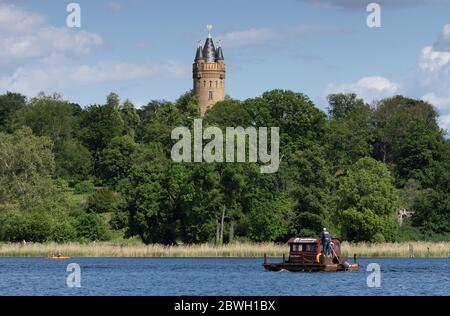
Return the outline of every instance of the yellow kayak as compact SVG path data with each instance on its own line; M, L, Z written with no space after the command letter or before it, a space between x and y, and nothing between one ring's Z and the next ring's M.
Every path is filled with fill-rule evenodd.
M56 260L66 260L71 258L72 257L58 255L56 256L50 256L49 259Z

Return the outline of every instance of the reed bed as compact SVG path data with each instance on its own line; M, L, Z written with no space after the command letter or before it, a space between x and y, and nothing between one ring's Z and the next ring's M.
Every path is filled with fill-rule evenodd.
M57 254L74 257L112 257L135 258L262 258L266 253L268 257L280 257L288 252L287 244L261 243L238 243L220 246L208 244L171 246L134 244L129 245L110 243L99 243L81 244L77 243L59 244L54 243L40 244L29 243L25 244L3 243L0 247L0 257L45 257ZM356 254L360 257L381 258L379 257L394 258L409 257L409 243L384 243L380 244L362 243L343 243L342 250L344 255L350 257ZM433 243L421 242L412 242L415 258L447 258L450 251L450 242Z
M450 242L413 242L409 243L343 243L342 248L344 256L352 257L356 253L359 257L382 258L398 258L409 257L410 253L409 249L411 244L413 249L414 257L417 258L448 258L450 254Z
M238 243L229 245L217 246L209 244L193 245L167 246L155 244L153 245L123 245L111 243L100 243L80 244L76 243L60 244L51 243L45 244L0 244L0 256L7 257L44 257L56 254L61 254L65 256L78 257L113 257L136 258L238 258L252 258L261 257L265 254L272 257L282 256L283 252L286 252L286 246L269 243L254 244L246 243Z

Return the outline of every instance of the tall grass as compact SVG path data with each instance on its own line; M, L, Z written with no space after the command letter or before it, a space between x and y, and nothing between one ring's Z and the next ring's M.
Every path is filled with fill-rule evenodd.
M414 252L414 256L417 258L448 258L450 251L450 242L414 242L410 243L404 242L406 243L383 243L379 244L373 243L344 243L342 246L343 254L350 257L354 254L358 254L358 256L362 257L381 258L379 257L394 258L409 257L409 245L412 245Z
M265 254L275 257L280 256L287 251L286 246L271 243L251 244L242 244L238 243L229 245L217 246L208 244L194 245L168 246L160 245L156 244L152 245L146 245L103 243L80 244L76 243L62 244L49 243L47 244L30 244L25 245L19 244L0 244L0 256L19 257L39 257L57 254L74 257L107 257L144 258L176 258L191 257L195 258L238 257L245 257L252 258L261 257Z
M284 254L288 254L287 244L261 243L257 244L241 243L219 246L209 244L173 246L155 245L108 243L100 243L80 244L76 243L62 244L51 243L45 244L12 244L0 244L0 257L45 257L57 254L74 257L113 257L136 258L231 258L261 258L265 254L270 257L280 257ZM409 257L409 243L385 243L381 244L361 243L344 243L342 247L343 255L350 257L356 254L360 257ZM447 258L450 251L450 242L433 243L419 242L413 242L415 258L422 257Z

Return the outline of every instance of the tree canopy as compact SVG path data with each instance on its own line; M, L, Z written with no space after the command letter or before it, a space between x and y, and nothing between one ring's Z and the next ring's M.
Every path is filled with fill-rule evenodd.
M329 227L334 235L353 241L392 241L405 239L396 220L397 210L404 208L415 212L415 216L404 223L423 237L449 239L450 232L450 142L438 125L439 115L431 104L401 96L381 100L370 106L354 94L335 94L328 97L328 114L321 110L304 94L283 90L271 90L258 97L241 101L228 98L212 107L203 118L203 128L214 127L224 131L229 127L280 127L280 165L277 173L261 174L259 162L225 163L176 163L171 158L171 150L175 142L170 135L175 127L193 128L194 120L199 118L198 101L191 90L174 102L153 100L138 110L128 99L122 102L117 94L111 92L104 103L82 107L65 100L57 95L48 96L41 94L32 99L10 92L0 96L0 240L45 242L104 240L137 236L145 243L189 243L249 241L284 241L293 236L318 236L323 227Z

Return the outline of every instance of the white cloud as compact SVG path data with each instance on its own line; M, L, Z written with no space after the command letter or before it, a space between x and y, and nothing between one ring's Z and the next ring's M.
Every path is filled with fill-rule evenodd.
M179 77L185 75L188 69L179 65L172 61L161 63L146 63L142 64L126 62L102 62L92 66L86 65L82 65L74 68L70 78L75 82L83 84L99 83L115 81L134 80L157 76L160 77Z
M172 61L154 62L107 61L95 62L86 62L89 53L104 43L100 35L65 27L58 28L49 24L44 17L38 14L24 10L14 5L6 4L0 0L0 93L7 91L19 92L31 97L41 91L49 93L56 91L63 92L69 88L113 82L138 80L157 76L159 78L169 77L170 78L184 76L189 72L190 67L180 65Z
M102 45L103 41L101 37L97 34L66 28L59 28L48 25L44 17L38 14L26 11L11 4L0 3L0 60L4 63L10 63L14 61L32 58L44 57L52 53L58 52L69 54L83 54L88 53L94 48Z
M445 110L450 109L450 97L442 97L438 96L435 92L430 92L423 96L421 99L433 105L438 109L441 110Z
M246 30L230 32L223 34L217 36L217 39L223 41L224 46L229 47L238 47L251 46L268 43L268 42L286 40L300 37L310 33L329 32L339 32L340 30L335 28L333 29L315 25L299 25L281 29L269 28L253 28Z
M442 116L441 124L448 126L448 115L450 112L450 91L449 87L450 79L450 23L443 26L441 33L434 45L429 45L422 48L415 70L410 80L403 81L401 84L392 82L385 78L381 77L365 77L355 83L339 84L341 85L329 84L325 91L326 94L343 92L348 93L352 92L363 98L369 102L375 99L380 99L392 96L401 93L410 95L413 97L419 98L435 106L439 111Z
M450 51L450 24L448 24L444 26L442 32L438 41L435 45L435 46L437 50L446 51Z
M325 91L326 95L337 93L356 93L359 97L363 98L367 102L371 102L380 99L393 96L400 92L400 88L398 84L391 81L383 77L375 76L369 77L364 77L355 83L348 83L339 85L329 84Z
M427 46L422 49L421 54L418 65L421 72L428 77L424 82L429 82L429 81L438 77L442 71L450 65L450 24L446 24L443 28L438 41L432 46Z
M32 12L28 12L20 9L13 5L0 2L0 29L2 33L12 34L16 34L25 32L29 32L30 29L42 27L45 23L45 18L38 14ZM17 22L20 21L20 23Z
M449 64L450 60L450 52L442 51L437 51L431 46L427 46L422 49L420 58L419 63L419 69L430 74L433 74L440 71L443 67Z
M432 104L438 109L445 114L445 111L450 110L450 92L449 88L450 76L450 24L446 24L443 28L438 40L434 45L427 46L422 49L418 64L418 71L417 76L419 82L417 88L426 92L426 94L421 98Z
M450 132L450 115L444 115L440 117L439 122L441 128L445 130Z
M86 85L122 81L127 81L147 78L156 76L161 77L178 77L183 76L190 70L172 61L160 63L143 63L121 62L112 61L93 64L79 64L68 58L63 55L54 54L50 56L19 67L10 75L0 76L0 89L4 91L13 91L22 93L26 95L34 95L41 91L51 92L63 90L69 86L78 85Z

